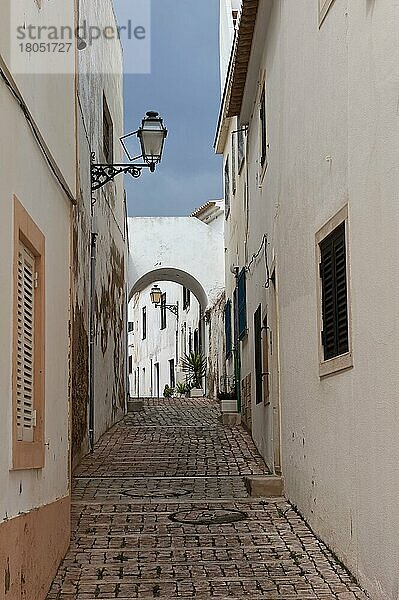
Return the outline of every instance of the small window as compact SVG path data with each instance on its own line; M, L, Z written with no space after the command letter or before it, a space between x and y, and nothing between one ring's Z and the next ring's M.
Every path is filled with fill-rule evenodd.
M237 154L236 149L237 141L236 134L232 134L232 166L231 164L232 171L232 194L235 195L236 191L236 162Z
M142 312L142 338L143 340L146 339L147 335L147 312L146 307L143 307Z
M103 98L103 149L105 160L107 164L113 164L113 123L110 112L105 95L104 93Z
M263 399L263 368L262 345L262 322L261 307L260 305L254 315L254 342L255 364L255 370L256 404L260 404Z
M166 293L163 293L161 297L160 312L160 329L162 330L166 329L167 325L167 318L166 297Z
M319 26L321 25L325 18L330 8L334 1L335 0L318 0L319 2Z
M129 356L129 361L128 359L129 367L129 374L132 374L133 372L133 357L131 356Z
M225 307L225 333L226 353L226 357L229 358L232 353L232 317L231 310L232 306L231 304L231 300L227 300Z
M183 287L183 310L186 310L190 308L191 298L191 294L190 290L185 287Z
M129 322L128 325L128 333L130 333L134 331L134 322Z
M344 222L320 243L320 275L322 283L322 317L323 321L322 342L324 353L324 361L349 352L348 312L347 293L346 256L345 231L345 224Z
M226 159L224 171L224 184L225 206L225 212L226 218L228 217L230 210L230 174L229 157L226 158Z
M267 161L267 127L266 104L266 98L265 87L264 85L261 97L260 106L260 116L261 138L260 142L261 144L261 155L260 160L262 169L266 165Z
M240 273L238 277L237 288L237 298L238 320L238 331L239 339L242 340L247 333L247 315L246 292L246 271L244 267Z
M353 366L350 339L350 319L348 263L347 250L347 206L316 234L316 241L318 245L319 263L320 330L320 375L325 375Z
M245 132L245 128L241 126L239 126L238 133L237 132L238 140L238 172L240 173L244 162L245 154L245 139L246 135Z
M194 332L194 351L197 355L200 351L200 342L199 329L196 329Z
M14 322L13 375L13 436L14 440L13 469L36 469L44 467L44 348L45 344L44 321L44 253L45 241L43 235L20 203L15 199L14 209L15 213L15 234L14 283L15 289Z
M188 343L189 349L189 353L192 353L193 349L193 340L192 331L191 327L189 327L189 331L188 338L189 342Z

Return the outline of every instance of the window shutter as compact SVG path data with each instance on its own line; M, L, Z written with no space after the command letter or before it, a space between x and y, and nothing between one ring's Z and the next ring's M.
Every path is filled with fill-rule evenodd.
M33 442L35 421L34 402L34 329L35 263L35 258L21 242L20 242L18 256L17 308L17 327L16 406L17 441Z
M254 315L254 340L255 362L255 372L256 394L256 404L261 404L263 397L263 376L262 369L263 365L262 352L262 330L261 309L260 305Z
M348 317L347 292L346 255L345 232L345 222L338 227L320 244L321 257L320 274L322 281L322 310L323 324L322 341L324 348L324 359L327 360L345 353L349 351Z
M238 293L238 332L240 341L246 334L247 332L247 318L246 295L246 272L244 267L240 273L238 279L237 285Z
M226 357L230 357L232 350L232 331L231 308L231 300L227 300L225 307L225 329L226 351Z

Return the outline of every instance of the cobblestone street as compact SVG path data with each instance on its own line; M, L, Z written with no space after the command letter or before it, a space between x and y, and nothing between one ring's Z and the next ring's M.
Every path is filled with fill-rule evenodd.
M228 428L218 424L218 405L208 400L182 400L148 401L144 412L129 415L100 440L94 453L83 461L75 474L72 503L73 535L70 549L47 596L48 600L85 600L117 598L121 600L163 598L270 599L313 599L360 600L366 598L347 572L334 559L324 545L315 538L300 517L284 499L261 499L248 497L244 481L246 475L263 475L267 471L248 434L241 428Z

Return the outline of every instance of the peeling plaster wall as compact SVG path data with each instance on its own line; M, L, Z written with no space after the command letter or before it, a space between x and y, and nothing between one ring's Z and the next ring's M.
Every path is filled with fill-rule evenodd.
M127 386L126 363L126 328L127 306L126 298L127 246L127 235L123 177L117 178L93 195L95 202L92 210L92 198L90 186L90 170L91 152L96 152L96 162L105 162L102 145L103 133L103 94L105 94L113 123L114 131L114 162L124 162L118 138L123 134L123 87L121 46L118 40L100 40L79 53L80 72L78 89L79 97L78 127L79 139L79 205L74 211L73 238L74 242L73 261L74 285L73 328L73 459L74 465L88 450L88 426L90 377L89 360L90 329L91 253L92 233L96 235L95 283L93 328L94 332L94 367L95 439L97 439L124 414ZM80 0L80 21L94 22L100 26L112 25L115 21L111 0L100 0L95 3ZM103 65L105 74L91 74L92 65Z
M249 234L246 254L244 245L247 216L240 207L245 206L244 189L235 199L227 226L228 264L236 257L241 267L258 248L262 233L268 233L270 265L275 259L278 286L283 469L286 493L314 529L359 579L374 600L398 600L399 564L398 554L399 514L397 499L399 454L397 442L399 367L398 343L399 249L398 191L399 183L398 71L399 51L397 36L399 8L396 2L375 2L371 0L335 0L319 30L318 23L318 3L308 0L274 2L268 27L266 0L261 0L242 112L242 122L249 122L248 152L249 180ZM320 380L318 349L316 232L348 202L349 210L349 239L354 368ZM248 278L248 336L242 344L242 378L254 372L253 314L260 302L264 311L272 305L271 295L262 286L265 275L263 261L258 262ZM263 177L259 162L260 146L258 81L265 72L266 78L268 141L268 167ZM252 414L253 436L261 452L267 457L268 435L265 404L256 405L252 385ZM235 284L227 269L227 295Z
M225 308L225 293L223 292L209 310L205 313L205 321L207 325L208 341L208 356L207 379L207 396L210 398L217 398L218 392L222 392L226 391L226 360L225 337L224 312Z

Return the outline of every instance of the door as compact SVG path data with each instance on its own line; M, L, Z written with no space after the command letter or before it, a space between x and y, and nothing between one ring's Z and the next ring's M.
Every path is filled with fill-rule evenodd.
M272 411L273 445L274 467L275 474L281 474L281 417L280 394L280 372L279 349L279 334L278 323L279 319L278 310L278 300L276 280L276 270L273 269L270 283L269 294L269 327L268 331L269 335L269 362L268 369L270 373L268 390L269 394L270 404Z
M155 373L155 390L156 398L160 398L160 376L159 363L157 363L154 365Z

